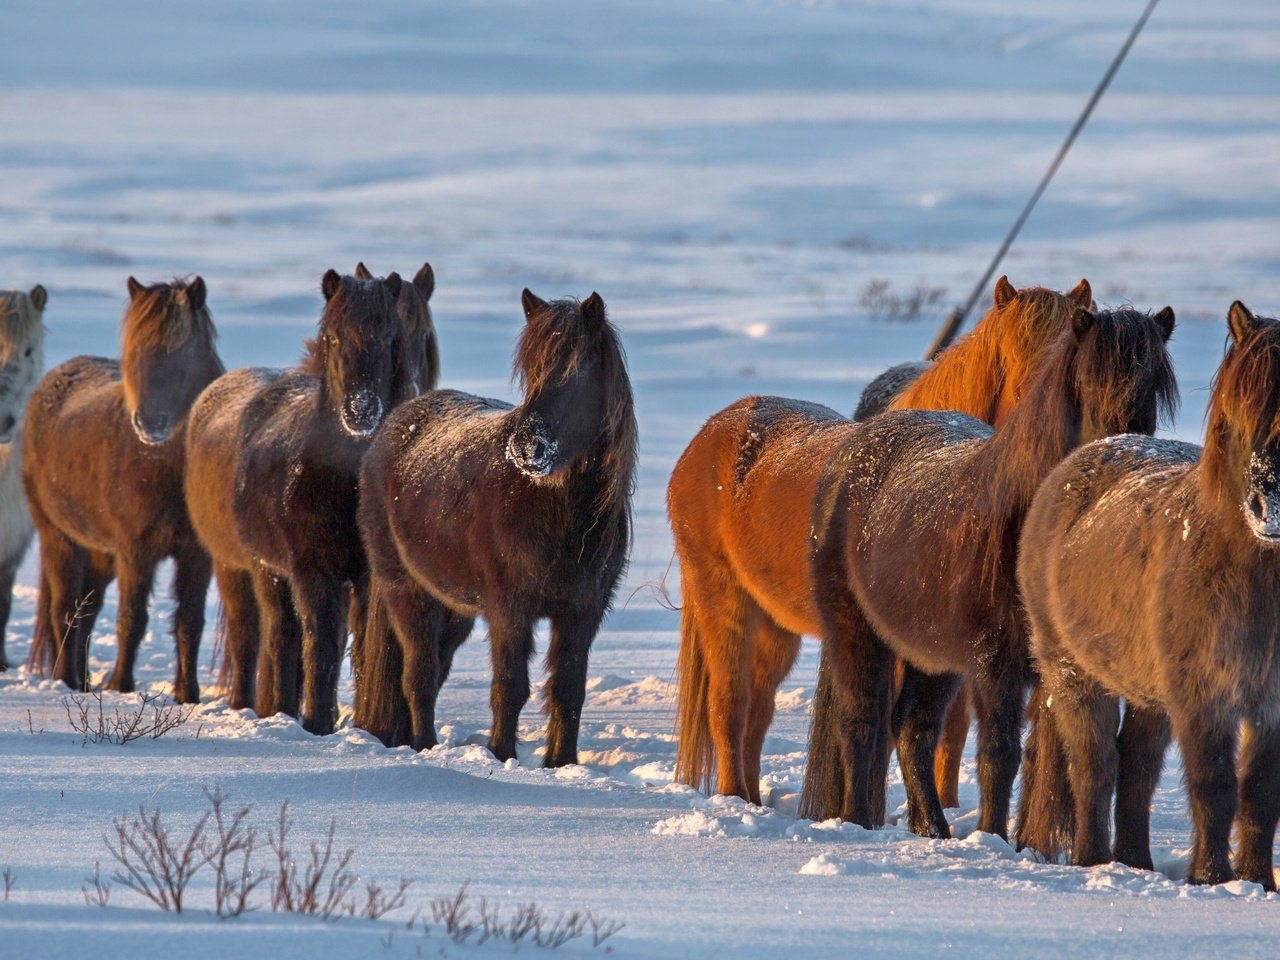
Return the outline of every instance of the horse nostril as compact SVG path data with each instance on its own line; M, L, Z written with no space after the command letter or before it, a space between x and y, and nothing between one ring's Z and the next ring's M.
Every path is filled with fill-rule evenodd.
M1259 491L1255 490L1251 492L1248 503L1249 507L1256 517L1265 522L1268 517L1268 500Z

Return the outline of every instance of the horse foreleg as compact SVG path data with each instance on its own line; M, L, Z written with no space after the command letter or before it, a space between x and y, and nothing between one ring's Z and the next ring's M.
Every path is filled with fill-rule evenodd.
M1242 745L1238 840L1235 870L1237 878L1260 883L1268 892L1276 889L1272 853L1275 833L1280 816L1280 727L1263 728L1247 724Z
M793 666L800 647L800 637L781 628L762 614L755 633L751 673L751 690L743 748L744 774L751 801L760 804L762 800L759 784L760 780L763 745L775 712L776 691Z
M1217 884L1233 879L1229 858L1229 838L1237 803L1237 779L1235 754L1237 722L1213 709L1182 709L1175 713L1172 719L1183 762L1194 827L1194 840L1192 861L1187 880L1194 884Z
M205 624L205 606L212 570L211 557L194 541L177 557L174 577L176 668L173 697L180 703L199 703L200 689L198 679L198 655Z
M948 711L934 759L934 776L940 800L944 808L959 807L958 788L960 767L971 721L971 713L967 685L962 685Z
M532 623L526 618L515 615L496 615L489 613L487 617L489 627L493 676L491 690L492 727L488 746L496 758L503 761L515 758L519 715L530 695L529 672L529 661L534 649Z
M297 717L299 710L299 686L298 681L301 645L301 630L293 605L292 594L288 580L259 567L251 573L260 621L260 644L255 711L261 717L269 717L281 712Z
M1025 708L1024 699L1028 679L1027 672L1007 664L1005 669L993 675L978 675L973 678L973 690L977 706L979 727L978 756L978 774L981 793L978 829L1007 839L1012 790L1021 756L1021 724Z
M302 720L303 728L312 734L325 735L332 733L337 721L337 686L344 647L346 610L343 583L329 576L299 573L292 577L294 604L302 627L302 661L304 686Z
M550 676L547 692L548 723L544 767L556 767L577 763L578 740L588 667L589 652L604 612L592 612L585 616L578 611L571 611L551 618L551 639L545 659Z
M951 838L951 830L945 815L934 775L934 758L940 733L961 681L957 674L928 675L906 662L901 691L895 709L895 724L898 728L898 747L899 759L908 799L908 827L917 835L945 839Z
M253 707L260 638L260 626L257 602L254 595L253 579L248 572L217 564L215 571L225 624L226 634L224 655L227 659L228 693L229 704L234 710Z
M1162 770L1165 752L1170 739L1170 724L1164 710L1140 707L1130 702L1126 706L1118 741L1118 773L1116 795L1113 859L1129 866L1147 870L1153 870L1149 839L1150 802Z
M119 603L117 619L117 656L114 668L105 685L106 689L126 693L135 691L134 673L138 650L148 624L148 605L154 576L155 562L148 559L121 558L117 572Z
M1094 682L1082 676L1067 662L1056 668L1059 672L1042 675L1048 695L1044 709L1051 711L1055 730L1062 741L1075 808L1075 831L1072 843L1072 863L1078 866L1089 866L1109 861L1109 815L1118 772L1117 730L1119 714L1117 701ZM1041 654L1039 661L1042 667L1051 662Z

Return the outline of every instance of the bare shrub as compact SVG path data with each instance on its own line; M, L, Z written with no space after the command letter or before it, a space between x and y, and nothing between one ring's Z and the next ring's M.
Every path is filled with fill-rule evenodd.
M623 923L599 917L589 910L563 911L554 918L533 902L518 905L509 920L503 920L501 906L482 897L476 904L468 898L467 885L463 884L452 897L438 897L430 903L434 922L443 924L445 934L460 945L476 934L478 944L491 940L504 940L513 944L528 941L542 948L555 949L590 932L593 946L598 947L624 927ZM430 933L428 926L423 923L424 932Z
M253 853L258 848L257 831L245 823L252 810L248 804L232 812L223 811L227 798L216 785L212 790L206 788L205 793L210 803L214 832L205 840L204 851L215 872L214 894L216 915L223 918L238 916L253 909L249 899L253 891L267 879L267 875L255 872L252 862Z
M919 319L926 308L936 307L947 293L945 288L928 286L920 282L904 292L894 291L888 280L879 278L869 281L864 287L859 299L859 305L867 311L873 319L895 322L909 322Z
M141 895L163 910L181 913L185 891L195 873L208 862L205 839L205 828L210 813L201 814L185 840L171 841L169 828L163 823L160 811L154 808L149 815L141 805L136 818L118 817L113 819L116 837L106 836L103 841L119 866L113 876L114 880Z
M463 884L452 898L448 897L437 898L431 902L432 915L435 922L444 924L446 933L457 943L463 943L476 929L476 924L469 919L471 909L467 902L467 885Z
M349 848L334 858L335 820L331 820L324 847L314 842L309 846L310 858L301 875L288 843L288 834L292 824L287 815L288 802L281 804L277 832L268 834L268 844L276 855L276 872L271 904L272 911L318 915L327 920L344 913L348 894L358 879L348 868L355 849Z
M366 900L357 915L365 919L376 920L387 914L399 909L405 905L407 891L413 882L402 877L396 890L392 892L371 881L366 884ZM354 913L355 900L350 901Z
M115 705L108 708L101 689L86 694L72 693L62 700L71 729L83 736L82 744L105 742L118 745L142 738L156 739L185 724L194 713L195 705L180 705L161 695L146 692L139 694L136 702L131 705Z
M82 894L87 905L105 908L109 902L112 885L102 879L100 871L100 861L95 861L95 868L92 876L84 878L87 886L82 886Z

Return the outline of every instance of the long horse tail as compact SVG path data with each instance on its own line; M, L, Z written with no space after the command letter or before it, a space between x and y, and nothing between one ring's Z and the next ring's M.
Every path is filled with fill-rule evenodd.
M408 704L403 694L402 681L402 657L399 642L387 616L380 579L371 577L365 622L357 632L352 652L355 687L352 724L373 734L387 746L398 746L409 742Z
M675 779L709 793L712 787L714 756L713 743L710 730L709 703L710 680L699 637L693 599L689 590L684 590L682 599L681 636L678 658L677 731L678 740Z
M52 669L56 650L55 640L50 619L49 606L51 598L49 585L46 576L41 572L38 585L36 608L31 644L28 652L27 670L44 676Z
M1016 829L1016 841L1018 849L1029 847L1037 851L1049 860L1055 860L1062 851L1071 845L1075 830L1074 800L1068 775L1068 765L1063 741L1051 708L1051 698L1038 682L1030 698L1027 710L1031 726L1025 745L1022 769L1022 787Z
M845 776L837 719L836 697L834 683L824 647L819 660L818 679L810 728L807 768L799 806L799 815L806 819L823 820L839 816L844 806Z

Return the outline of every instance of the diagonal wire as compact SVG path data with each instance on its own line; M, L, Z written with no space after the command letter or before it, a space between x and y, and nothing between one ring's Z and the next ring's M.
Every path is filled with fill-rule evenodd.
M966 318L986 289L991 278L1063 161L1126 57L1130 49L1145 25L1159 0L1150 0L1116 55L1045 173L966 302L950 313L925 355L925 359L932 360L952 342Z

